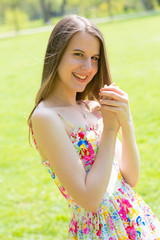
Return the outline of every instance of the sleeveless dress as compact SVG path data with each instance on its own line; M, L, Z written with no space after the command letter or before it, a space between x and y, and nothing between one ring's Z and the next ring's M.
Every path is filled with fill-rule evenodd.
M126 183L121 174L118 167L118 155L116 149L113 163L110 181L106 192L99 206L98 211L94 212L89 212L77 204L72 197L68 194L66 189L62 186L55 173L51 167L49 161L42 161L42 164L47 168L49 173L62 194L65 198L73 214L69 224L68 240L81 240L79 239L89 240L160 240L160 222L149 207L136 192L132 189L130 185ZM70 135L70 139L79 155L86 172L87 173L89 172L95 159L99 144L103 128L102 123L102 119L99 119L95 125L91 124L83 125L76 128L74 127L59 114L58 114L60 118L71 126L73 130ZM32 126L31 124L31 129L33 140L37 149L38 149L34 135Z

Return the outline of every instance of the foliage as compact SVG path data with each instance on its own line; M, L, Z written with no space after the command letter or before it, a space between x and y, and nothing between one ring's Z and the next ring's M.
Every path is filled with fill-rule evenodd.
M9 26L10 30L17 30L17 31L23 28L27 25L29 21L28 16L25 12L17 8L12 8L14 9L7 9L5 12L5 24Z
M21 10L21 11L25 11L28 16L30 20L42 18L44 19L44 22L48 22L53 17L61 16L65 14L75 13L86 16L91 18L98 17L102 17L110 15L121 14L125 12L137 11L145 9L150 10L158 8L160 5L160 0L103 0L87 0L89 1L83 0L27 0L23 1L17 0L1 0L0 17L0 22L4 22L5 15L5 11L9 9L17 8Z
M155 0L141 0L143 5L146 10L153 10L154 9L156 4L157 4L157 1Z

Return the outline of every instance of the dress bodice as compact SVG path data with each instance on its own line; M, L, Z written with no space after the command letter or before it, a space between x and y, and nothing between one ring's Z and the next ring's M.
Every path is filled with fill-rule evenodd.
M99 119L96 124L90 124L82 125L76 128L74 128L70 135L71 142L72 142L78 154L86 172L87 173L89 172L95 160L98 149L101 136L103 128L102 119ZM74 209L78 207L80 207L72 198L67 192L67 190L61 184L59 180L51 166L48 160L44 161L42 161L42 163L48 170L51 176L54 180L59 189L68 202L70 207ZM115 154L113 163L111 176L109 184L107 190L106 188L105 198L107 194L108 196L112 193L116 186L116 184L118 188L121 184L120 181L122 178L118 169L117 158L117 154L115 150Z

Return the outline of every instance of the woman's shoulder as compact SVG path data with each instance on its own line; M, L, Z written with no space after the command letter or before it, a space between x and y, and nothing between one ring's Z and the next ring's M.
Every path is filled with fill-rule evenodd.
M31 118L32 121L45 120L49 119L48 120L52 119L53 122L54 118L56 121L58 117L56 112L53 106L52 108L48 106L42 101L36 106L36 109L35 107L34 111Z

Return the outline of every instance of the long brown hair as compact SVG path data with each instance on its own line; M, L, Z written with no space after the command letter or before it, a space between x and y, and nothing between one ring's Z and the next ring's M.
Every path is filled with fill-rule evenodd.
M40 102L46 98L50 91L54 86L55 78L59 64L63 56L65 50L69 42L73 36L76 33L84 30L89 33L98 38L100 43L100 58L98 64L98 71L89 84L88 84L83 92L78 92L76 96L77 100L87 99L92 100L99 100L99 94L98 96L99 91L105 84L110 85L111 79L104 40L102 35L98 27L91 22L86 18L75 15L70 15L63 18L57 23L52 32L49 39L48 44L46 51L44 62L42 77L41 86L37 94L34 107L28 118L27 122L30 128L31 124L31 118L34 111L37 106ZM29 135L30 137L30 130Z

